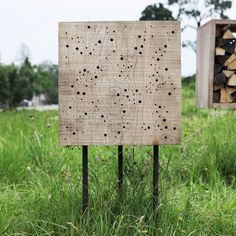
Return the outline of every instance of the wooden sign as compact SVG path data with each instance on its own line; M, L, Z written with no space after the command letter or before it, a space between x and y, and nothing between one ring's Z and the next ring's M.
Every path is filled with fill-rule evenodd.
M147 145L176 144L180 142L181 85L180 64L180 52L181 48L180 37L180 23L173 21L144 21L142 22L71 22L59 24L59 141L61 145Z

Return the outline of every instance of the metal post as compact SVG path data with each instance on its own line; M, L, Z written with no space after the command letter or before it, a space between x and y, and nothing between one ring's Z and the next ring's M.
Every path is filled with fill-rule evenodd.
M123 190L123 147L122 145L118 145L118 191L119 199L122 200Z
M89 146L85 145L83 146L82 147L82 173L83 171L82 178L82 189L83 193L82 200L82 208L84 213L88 207L88 147Z
M159 147L158 145L154 145L153 148L153 209L155 210L158 206L158 187L159 171Z

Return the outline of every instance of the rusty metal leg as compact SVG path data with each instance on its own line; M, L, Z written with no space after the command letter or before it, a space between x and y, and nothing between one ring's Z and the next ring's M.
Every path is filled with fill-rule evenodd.
M154 145L153 148L153 209L155 210L158 206L158 187L159 171L159 147L158 145Z
M122 201L123 197L123 147L124 146L120 145L118 147L118 195L120 200Z
M82 207L84 213L88 207L88 147L89 146L85 145L83 146L82 147L82 192L83 190L82 197Z

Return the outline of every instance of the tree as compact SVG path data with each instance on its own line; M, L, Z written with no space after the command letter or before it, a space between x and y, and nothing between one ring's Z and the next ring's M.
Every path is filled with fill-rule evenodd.
M227 19L228 17L224 12L228 9L230 9L232 5L232 1L230 0L198 0L200 1L192 0L168 0L168 5L171 6L176 6L178 10L177 9L177 14L176 19L181 20L185 22L189 22L183 27L190 27L196 29L201 26L203 20L214 17L215 18L220 18ZM193 24L190 23L193 22Z
M182 20L183 23L182 30L185 30L186 28L190 28L194 30L195 31L202 25L203 21L212 18L220 18L227 19L228 17L225 13L226 10L231 8L232 4L232 0L198 0L200 1L192 0L168 0L169 7L170 6L178 7L177 8L177 14L176 19L181 20ZM193 42L188 40L188 41L183 42L183 46L186 47L191 47L196 53L196 40Z
M9 81L7 73L7 71L6 67L5 67L1 65L0 66L0 107L7 107L8 105L8 101L10 96L9 91Z
M55 65L47 61L37 66L36 65L37 71L37 81L35 89L35 92L39 94L40 93L42 93L46 95L46 102L51 104L54 103L54 104L58 103L58 69L57 65Z
M174 19L182 21L182 31L188 28L190 28L196 31L197 28L200 27L204 20L212 18L221 18L225 19L228 18L224 11L231 8L232 4L232 0L197 0L199 1L193 0L169 0L165 6L161 3L159 3L159 7L156 6L156 4L147 6L142 13L140 20L172 20ZM193 41L185 41L183 44L184 47L189 46L196 52L196 41L192 42ZM171 9L172 5L177 12L176 16L173 16Z
M18 71L17 79L11 82L11 89L12 93L11 106L12 107L18 106L20 102L24 99L28 99L30 100L32 98L34 90L34 86L35 76L34 70L28 58L26 58L24 62L20 67Z
M20 102L24 99L32 100L33 93L37 95L44 94L46 98L46 102L50 104L54 103L55 105L58 101L58 66L47 61L39 65L32 66L27 56L24 61L21 65L17 66L13 64L9 65L0 65L0 107L5 108L13 108L19 106Z
M2 107L7 108L12 106L12 101L14 96L13 93L13 89L15 86L15 82L17 79L17 66L16 66L13 64L5 66L4 65L0 65L0 107Z
M165 8L163 4L161 3L160 2L158 7L156 4L150 5L147 6L142 13L142 15L140 19L141 21L146 20L174 20L174 19L172 15L172 11L168 10L170 9Z
M24 63L27 57L28 61L31 57L31 55L29 47L25 44L21 44L20 48L17 55L16 60L20 62L20 63Z

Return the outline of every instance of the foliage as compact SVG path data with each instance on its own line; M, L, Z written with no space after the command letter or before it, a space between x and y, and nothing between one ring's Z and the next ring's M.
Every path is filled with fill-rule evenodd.
M18 77L14 78L14 83L12 86L12 102L9 106L14 107L18 105L22 99L30 99L32 98L35 84L35 74L32 66L27 57L24 62L20 67L18 71L17 76Z
M163 4L161 3L160 2L158 7L156 4L150 5L147 6L142 13L142 15L140 19L141 21L146 20L174 20L172 13L169 9L165 8Z
M173 6L177 7L178 11L176 18L177 20L181 20L183 22L182 29L183 30L187 28L192 28L190 29L196 30L200 27L204 20L206 20L212 18L221 18L225 19L229 17L225 14L226 10L230 9L232 5L232 1L230 0L201 0L197 1L193 0L168 0L168 2L169 6ZM196 51L196 40L193 42L188 40L184 42L183 43L183 47L190 47L195 53Z
M194 0L168 0L168 2L165 6L161 3L159 3L159 7L156 6L156 4L152 5L148 5L142 13L140 20L182 20L182 30L189 28L196 30L201 25L203 21L209 19L213 17L218 19L219 17L225 19L229 17L225 13L225 11L231 8L232 4L232 0L202 0L198 1ZM188 40L183 43L183 47L189 47L196 52L196 41L193 42ZM171 10L173 6L176 11L177 8L177 14L173 14Z
M24 61L19 67L14 64L8 65L0 65L0 107L10 108L18 106L23 99L31 100L34 93L35 95L42 93L46 95L47 101L49 103L57 103L57 66L50 64L44 64L32 66L27 56Z
M17 75L17 68L13 63L12 65L4 66L0 65L0 107L3 106L8 106L6 105L12 103L13 93L13 89L15 85L15 79Z
M58 69L57 65L51 64L50 62L46 62L37 66L37 87L35 88L35 92L38 94L43 93L45 94L47 99L47 103L56 104L58 103Z
M229 17L225 14L226 10L230 9L232 5L232 1L230 0L202 0L198 1L194 0L168 0L168 5L171 6L173 5L177 7L178 11L176 19L181 20L187 20L184 22L190 22L193 20L194 24L188 24L190 23L185 24L185 28L187 26L194 28L197 28L201 26L203 20L208 19L212 17L218 18L219 17L225 19Z
M125 173L124 198L122 203L117 197L117 147L110 146L98 147L89 147L89 179L90 207L88 212L83 215L81 211L81 147L59 147L58 142L58 133L57 112L18 111L10 111L0 112L0 131L0 235L102 235L106 236L115 235L164 235L219 235L224 236L235 235L236 229L235 219L236 211L236 166L235 161L236 151L235 147L236 111L232 110L196 110L194 100L194 82L189 83L189 80L183 80L182 141L181 145L167 146L160 146L160 183L159 208L153 213L152 208L152 147L124 147L124 167Z

